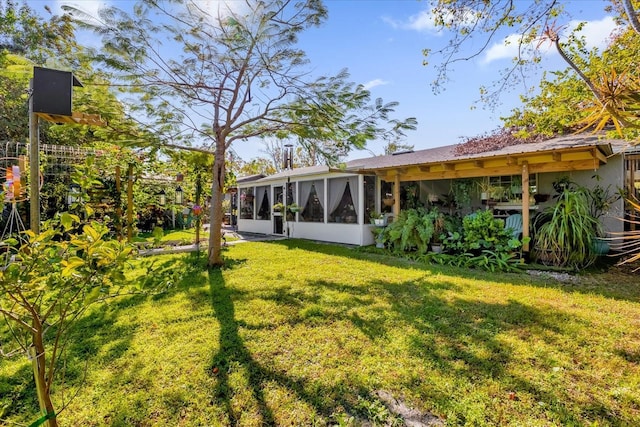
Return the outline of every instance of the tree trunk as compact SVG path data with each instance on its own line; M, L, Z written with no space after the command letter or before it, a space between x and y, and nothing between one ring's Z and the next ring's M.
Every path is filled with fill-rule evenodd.
M216 146L214 163L213 168L212 191L212 196L210 210L210 230L208 256L208 266L219 266L223 265L221 253L222 208L223 194L225 183L225 145L223 141L217 141Z
M43 337L43 326L34 318L33 326L36 331L32 335L32 343L31 352L33 371L37 394L41 411L43 415L50 414L56 414L51 400L50 391L47 385L46 370L46 364L45 351ZM55 415L48 419L46 425L49 427L57 427L57 420Z

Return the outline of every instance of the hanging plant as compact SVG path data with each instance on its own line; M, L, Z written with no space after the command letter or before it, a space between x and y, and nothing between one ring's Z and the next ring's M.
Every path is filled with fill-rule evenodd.
M459 179L455 180L452 180L451 190L457 209L469 208L471 205L471 195L474 185L474 181L467 179Z

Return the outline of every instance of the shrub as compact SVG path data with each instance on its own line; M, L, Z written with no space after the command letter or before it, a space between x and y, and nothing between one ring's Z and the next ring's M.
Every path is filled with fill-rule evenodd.
M575 269L583 268L593 263L597 257L594 251L594 241L601 232L601 226L598 220L591 215L589 198L583 189L568 189L562 191L556 204L547 208L536 222L537 231L534 244L534 255L541 262L561 267L569 267Z
M437 210L427 211L423 208L411 209L400 212L395 221L383 230L383 240L386 246L395 253L416 252L420 254L426 254L429 250L429 245L435 232L435 221L439 214Z

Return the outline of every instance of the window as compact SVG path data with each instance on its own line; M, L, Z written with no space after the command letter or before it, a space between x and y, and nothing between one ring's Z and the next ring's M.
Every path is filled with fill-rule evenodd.
M253 188L244 188L240 190L240 219L253 219L254 205L254 197Z
M256 205L257 207L257 213L256 220L270 220L271 214L271 205L269 201L269 186L256 187L257 201Z
M364 209L365 219L370 218L372 213L377 213L375 202L375 196L376 176L364 176L363 188L364 196Z
M358 223L358 217L357 215L358 211L357 200L358 177L328 179L328 202L329 222L344 223Z
M317 181L307 181L299 183L300 195L300 200L302 209L300 215L300 221L307 222L324 222L324 209L323 205L324 195L324 182L319 180Z
M501 201L507 201L511 199L521 199L522 192L522 179L521 175L513 175L509 176L496 176L488 178L491 189L491 198ZM529 179L529 184L530 194L533 194L537 193L537 174L530 174Z

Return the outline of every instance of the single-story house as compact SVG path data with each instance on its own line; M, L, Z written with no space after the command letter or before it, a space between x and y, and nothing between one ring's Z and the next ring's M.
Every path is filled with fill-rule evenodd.
M412 204L450 206L451 190L460 191L458 182L466 182L467 199L462 214L481 209L492 209L495 216L504 217L514 213L521 213L523 222L523 236L529 236L532 217L553 202L553 183L566 176L576 183L588 187L599 185L613 193L623 188L637 195L640 190L640 153L623 141L606 139L593 135L571 135L539 142L514 145L482 152L466 153L456 145L370 157L350 161L338 168L316 166L293 169L272 175L238 182L239 203L238 230L357 245L368 245L374 243L370 217L372 213L382 213L389 218ZM620 199L612 204L601 220L608 232L623 231L624 202ZM279 205L295 206L293 210Z

